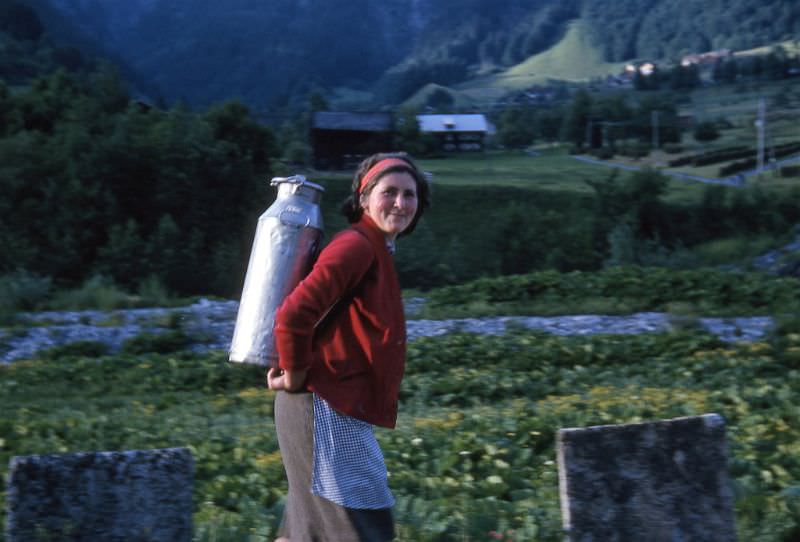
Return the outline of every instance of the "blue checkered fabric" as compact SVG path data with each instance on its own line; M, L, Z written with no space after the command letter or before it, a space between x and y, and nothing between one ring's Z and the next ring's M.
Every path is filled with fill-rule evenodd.
M314 394L313 398L314 420L314 441L312 487L313 493L345 507L360 509L379 509L392 507L396 500L388 487L387 471L382 453L375 437L371 424L337 412L329 406L327 402Z

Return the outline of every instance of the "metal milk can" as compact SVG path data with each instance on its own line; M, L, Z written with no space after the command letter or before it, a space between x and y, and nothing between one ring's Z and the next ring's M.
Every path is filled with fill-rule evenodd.
M290 177L279 177L271 179L271 186L278 186L276 200L259 218L252 247L229 354L229 361L269 366L277 366L278 357L273 332L276 311L285 298L311 269L322 239L323 223L319 203L324 188L298 175Z

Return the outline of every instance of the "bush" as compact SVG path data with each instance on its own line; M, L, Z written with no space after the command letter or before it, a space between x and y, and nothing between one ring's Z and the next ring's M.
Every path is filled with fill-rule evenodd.
M102 342L85 340L86 341L78 341L71 343L50 348L39 352L39 356L44 359L53 360L68 357L89 357L96 358L107 354L109 350L109 346Z
M95 275L84 283L79 289L59 292L55 296L50 305L53 310L84 310L88 309L111 310L131 307L134 303L132 298L121 290L110 280L100 275Z
M595 158L606 160L614 157L614 152L611 148L607 147L603 147L601 148L592 150L591 153Z
M637 144L631 145L621 146L617 148L617 154L628 157L636 159L644 157L649 154L649 147L645 144Z
M310 163L311 155L311 148L305 143L298 141L293 141L289 143L284 152L284 159L291 164L298 165L305 165Z
M715 123L707 121L705 122L701 122L696 125L693 135L694 139L700 142L709 142L718 139L720 135Z
M738 173L755 168L757 164L757 160L753 158L741 160L729 164L725 166L720 167L718 173L719 177L726 177L730 175Z
M15 312L35 309L44 302L51 292L52 282L49 277L42 277L23 270L18 270L13 273L0 277L0 311L7 312Z
M781 177L791 177L800 176L800 166L784 166L779 169L779 173Z
M147 306L154 306L163 307L172 305L173 299L163 282L156 276L150 275L141 282L138 289L139 300L140 304Z
M123 354L131 354L133 355L151 353L167 353L176 352L187 349L192 343L191 339L187 334L180 330L175 330L162 333L144 333L137 336L124 342L121 350Z

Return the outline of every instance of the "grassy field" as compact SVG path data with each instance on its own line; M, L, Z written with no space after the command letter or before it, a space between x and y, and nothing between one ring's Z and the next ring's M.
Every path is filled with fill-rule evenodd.
M555 437L559 428L638 422L715 412L726 420L730 451L729 468L736 500L735 507L738 537L749 542L793 542L800 533L800 430L795 423L800 402L800 335L796 326L766 342L730 346L697 332L651 335L560 338L532 332L516 332L500 337L457 334L415 341L410 346L397 430L377 430L395 495L398 542L474 542L490 540L555 542L563 540L559 505ZM72 356L51 360L34 359L0 367L0 473L5 474L10 456L84 451L189 447L196 462L194 497L194 540L204 542L260 542L272 540L281 514L286 487L272 419L272 393L264 389L261 368L228 364L224 354L152 353L97 358ZM5 498L5 485L0 492L0 508Z
M460 155L437 159L418 159L420 167L432 173L434 190L437 184L452 186L508 186L518 188L571 193L590 197L595 193L586 180L603 180L609 178L614 171L614 167L581 162L567 152L566 147L543 146L530 153L519 151L489 151L479 154ZM675 203L691 203L699 201L707 186L701 182L670 179L664 200ZM647 159L632 160L616 157L611 162L631 166L656 169L668 158L664 152ZM619 170L618 175L624 177L631 173ZM697 171L688 168L684 170L700 175Z
M566 191L587 194L593 192L584 180L607 176L610 172L603 167L588 164L577 161L562 149L555 148L532 154L516 151L489 151L482 153L473 153L439 159L418 159L421 168L432 173L433 186L440 185L467 186L512 187L545 190Z
M621 72L624 63L609 63L604 61L601 52L592 44L582 21L577 21L570 24L566 33L559 43L542 53L533 56L519 64L492 75L478 78L454 87L456 91L484 103L499 99L510 92L523 90L537 84L546 84L552 80L570 82L586 82L595 77L602 77Z

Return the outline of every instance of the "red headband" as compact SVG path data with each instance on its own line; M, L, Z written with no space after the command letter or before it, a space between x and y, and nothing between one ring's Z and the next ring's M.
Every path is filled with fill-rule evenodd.
M377 162L363 175L359 188L359 194L361 194L367 185L374 179L385 173L388 169L399 166L407 169L411 169L409 163L402 159L398 158L387 158Z

